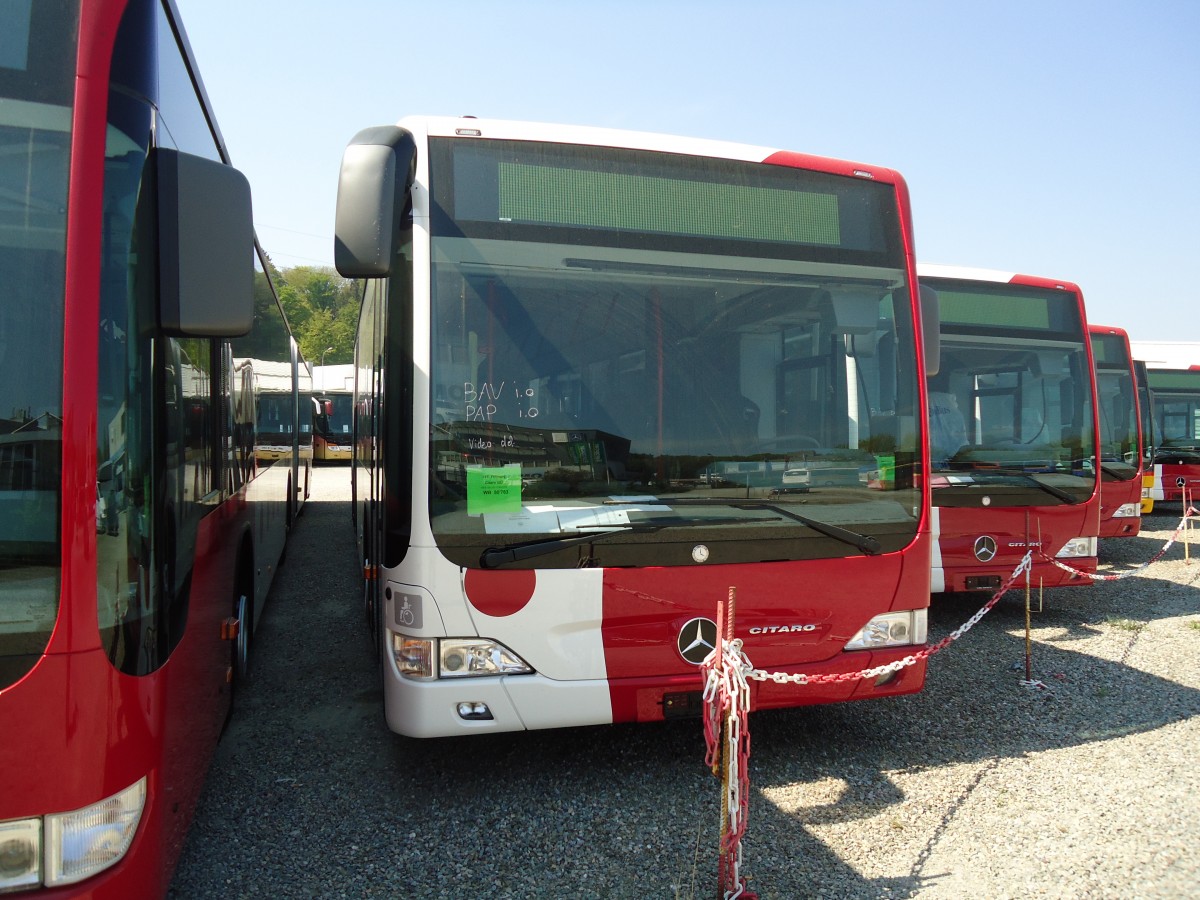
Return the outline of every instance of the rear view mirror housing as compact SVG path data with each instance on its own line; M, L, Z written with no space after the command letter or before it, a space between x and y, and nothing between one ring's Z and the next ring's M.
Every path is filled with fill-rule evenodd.
M254 261L255 245L250 185L243 174L229 165L160 146L153 151L153 164L157 187L159 267L159 324L168 335L202 337L234 337L249 333L253 322Z
M401 217L405 214L416 168L416 144L410 132L396 126L383 126L365 129L356 134L344 152L339 177L335 218L334 262L338 272L345 278L383 277L390 274Z

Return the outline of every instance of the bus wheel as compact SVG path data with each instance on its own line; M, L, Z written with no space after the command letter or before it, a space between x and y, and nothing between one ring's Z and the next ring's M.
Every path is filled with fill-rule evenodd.
M238 633L233 645L233 665L235 685L243 683L249 678L252 631L252 600L243 592L238 598L235 604L235 616L239 621Z
M286 530L290 532L294 524L297 515L296 510L297 505L290 475L287 481L286 506Z
M364 612L370 640L378 653L381 636L381 605L375 580L372 576L372 568L366 560L364 566L363 589L363 598Z

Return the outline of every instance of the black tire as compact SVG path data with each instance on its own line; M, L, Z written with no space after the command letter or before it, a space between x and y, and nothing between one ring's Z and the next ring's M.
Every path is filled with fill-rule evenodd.
M235 687L244 684L249 680L251 667L251 655L253 631L253 600L245 591L241 591L235 601L233 616L239 620L238 633L232 644L233 683Z

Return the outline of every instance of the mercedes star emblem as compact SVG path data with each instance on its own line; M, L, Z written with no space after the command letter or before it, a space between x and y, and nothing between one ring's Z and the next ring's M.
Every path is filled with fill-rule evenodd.
M995 540L989 536L986 535L978 537L974 544L974 554L977 559L982 562L988 562L992 560L996 554L997 550L997 545Z
M677 647L684 660L693 665L700 665L707 656L715 647L717 635L717 625L712 619L698 617L690 620L681 627L677 640Z

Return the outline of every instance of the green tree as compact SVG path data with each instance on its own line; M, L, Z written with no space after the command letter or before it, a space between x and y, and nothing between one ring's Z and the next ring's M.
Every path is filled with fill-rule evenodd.
M281 271L276 283L281 303L304 358L314 365L321 364L323 355L325 365L352 363L360 299L358 282L339 276L335 269L326 267L298 266Z

